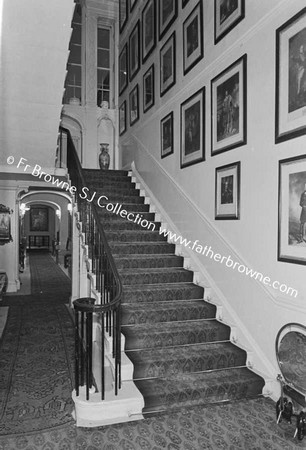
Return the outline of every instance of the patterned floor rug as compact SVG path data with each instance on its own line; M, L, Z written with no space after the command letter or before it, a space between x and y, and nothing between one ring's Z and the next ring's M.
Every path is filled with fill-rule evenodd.
M120 424L92 429L86 428L78 428L71 424L51 431L12 437L0 437L0 450L7 450L202 450L294 450L306 448L306 442L293 439L294 425L286 423L276 424L274 409L274 404L271 400L260 398L259 399L220 405L213 405L180 410L171 414L159 414L141 421Z

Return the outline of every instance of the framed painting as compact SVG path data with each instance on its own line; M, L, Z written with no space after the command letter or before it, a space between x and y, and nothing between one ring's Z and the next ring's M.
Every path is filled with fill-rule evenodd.
M158 0L159 2L159 39L161 40L162 38L168 30L177 17L178 11L178 0Z
M279 161L279 196L278 219L278 261L300 264L306 264L306 154L304 155L290 158Z
M146 72L143 77L143 111L144 113L150 109L154 104L155 100L154 89L154 64L152 64L148 70Z
M31 207L30 212L30 231L33 232L33 231L40 232L45 232L49 230L48 215L48 208L46 207Z
M126 130L126 101L123 101L119 108L119 135L121 136Z
M127 42L122 49L119 56L119 95L121 95L124 91L128 85L128 53Z
M247 143L247 55L244 55L211 81L211 154L214 155L243 145Z
M278 143L306 134L306 68L305 64L306 58L306 7L276 30L276 107L275 142Z
M175 52L176 54L175 43L175 31L163 46L160 51L160 96L162 96L175 84L176 80L176 59Z
M205 160L205 88L203 87L181 104L181 168L183 168L200 162Z
M4 205L0 203L0 245L3 245L12 241L13 240L11 234L11 218L10 213L11 215L14 211Z
M183 25L183 67L184 75L194 67L203 57L203 4L201 0L193 10L184 22Z
M122 32L127 22L128 16L128 0L119 0L119 25L120 33Z
M161 158L168 156L174 152L173 141L173 112L171 112L161 120L160 125L161 147Z
M130 82L135 76L140 68L140 21L138 20L129 37L129 76Z
M245 0L215 0L214 4L215 34L215 45L228 33L245 17Z
M130 11L131 13L134 8L138 0L130 0Z
M220 167L216 168L215 177L215 220L236 220L240 218L240 161Z
M148 0L142 12L142 62L144 63L152 52L156 45L156 0Z
M132 126L139 118L139 91L138 84L137 84L130 93L129 96L129 110L130 126Z

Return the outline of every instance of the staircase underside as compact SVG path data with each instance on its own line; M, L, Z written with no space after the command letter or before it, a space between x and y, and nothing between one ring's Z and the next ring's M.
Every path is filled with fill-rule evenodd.
M230 342L230 327L216 320L216 306L204 300L204 288L193 283L193 272L183 268L183 257L175 255L175 246L167 242L165 237L159 234L160 223L155 221L155 214L151 212L127 171L110 171L84 170L86 185L92 193L97 192L96 197L106 195L109 203L122 205L122 209L141 215L143 219L154 222L156 230L152 231L102 208L97 208L123 284L122 315L122 332L125 337L125 352L134 365L133 381L144 397L145 406L142 413L151 413L157 411L168 411L185 406L191 406L249 398L261 395L265 381L246 366L246 352Z

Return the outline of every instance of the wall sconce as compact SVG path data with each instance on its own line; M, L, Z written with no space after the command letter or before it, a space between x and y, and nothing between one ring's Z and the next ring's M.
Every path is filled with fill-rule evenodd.
M70 203L67 204L67 209L70 214L72 214L72 204Z
M61 210L59 209L57 209L55 213L56 213L56 215L60 221L61 217Z

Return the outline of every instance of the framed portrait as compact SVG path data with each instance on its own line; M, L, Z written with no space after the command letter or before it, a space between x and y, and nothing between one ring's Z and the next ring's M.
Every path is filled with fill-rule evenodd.
M159 39L163 39L162 38L168 30L177 17L178 11L178 0L158 0L159 2Z
M201 0L193 10L184 22L183 25L183 67L184 75L196 65L203 57L203 4Z
M130 0L130 12L133 10L138 0Z
M121 95L124 91L128 85L128 53L127 42L122 49L119 56L119 95Z
M175 52L176 54L175 43L175 32L174 32L163 46L160 51L160 96L162 96L175 84L176 80L176 59Z
M2 204L0 204L0 245L3 245L12 241L13 240L11 234L11 217L10 215L13 211L9 209L9 208Z
M126 130L126 101L123 101L119 108L119 135L123 135Z
M148 70L146 72L143 77L143 111L144 113L150 109L154 104L155 100L154 90L155 86L154 85L154 64L152 64Z
M152 52L156 45L156 0L148 0L142 12L142 62L144 63Z
M173 153L174 149L173 148L173 112L171 112L161 120L160 125L161 147L161 158L168 156Z
M139 118L139 91L138 84L137 84L130 93L129 96L129 108L130 126L132 126Z
M212 135L211 142L211 154L214 155L243 145L247 143L247 54L243 56L226 69L211 81L211 131Z
M33 232L33 231L40 232L45 232L49 230L48 215L48 208L46 207L31 207L30 212L30 231Z
M215 177L215 220L236 220L240 218L240 161L220 167L216 168Z
M120 33L122 32L127 22L128 16L128 0L119 0L119 25Z
M129 76L130 82L135 76L140 68L140 21L138 20L129 37Z
M276 107L275 142L277 143L306 134L306 68L305 64L306 58L306 8L305 8L276 30Z
M245 17L245 0L215 0L214 4L215 32L215 45L228 33Z
M304 155L290 158L279 161L279 197L278 220L278 261L300 264L306 264L306 154Z
M203 87L181 104L181 168L183 168L200 162L205 160L205 88Z

